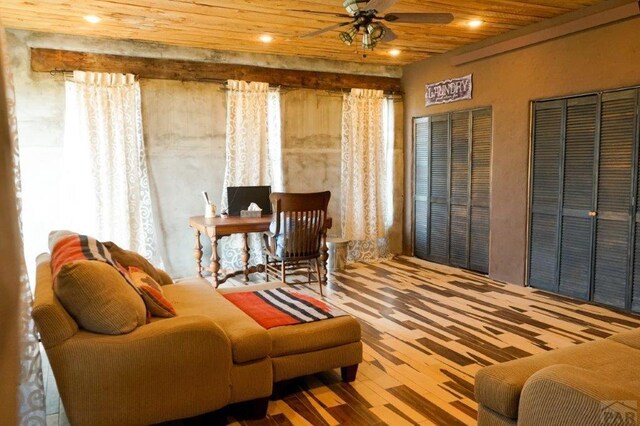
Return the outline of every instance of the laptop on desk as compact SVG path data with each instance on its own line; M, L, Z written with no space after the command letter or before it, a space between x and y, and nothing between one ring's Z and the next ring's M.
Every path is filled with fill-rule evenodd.
M247 210L251 203L256 203L262 210L262 216L270 216L272 213L272 206L269 198L271 191L271 186L236 186L234 187L227 187L228 211L229 216L240 216L242 210Z

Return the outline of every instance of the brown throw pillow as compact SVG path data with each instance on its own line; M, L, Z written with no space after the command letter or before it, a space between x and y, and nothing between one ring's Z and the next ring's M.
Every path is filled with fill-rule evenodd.
M146 308L142 298L136 291L115 268L104 262L85 260L64 264L60 269L54 283L54 291L64 307L83 329L96 333L113 335L129 333L137 327L146 323Z
M176 316L176 312L172 304L164 295L161 287L152 277L142 270L136 267L130 267L128 272L131 279L138 289L149 313L153 316L166 318Z
M173 284L172 280L166 272L157 269L147 260L142 256L136 252L124 249L121 248L111 241L103 243L110 253L113 259L126 268L135 267L140 269L145 272L161 285Z

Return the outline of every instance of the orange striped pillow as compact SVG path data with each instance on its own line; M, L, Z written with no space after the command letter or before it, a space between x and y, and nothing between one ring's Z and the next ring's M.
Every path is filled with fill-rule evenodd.
M131 279L139 290L149 313L153 316L162 317L173 317L177 315L175 309L169 300L163 295L162 288L151 276L139 268L135 267L129 267L128 271Z

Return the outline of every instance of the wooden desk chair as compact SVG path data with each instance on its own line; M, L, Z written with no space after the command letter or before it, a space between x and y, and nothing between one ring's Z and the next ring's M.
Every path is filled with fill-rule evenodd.
M322 240L326 232L327 209L331 194L327 191L316 193L272 193L270 197L274 218L270 226L270 231L265 233L265 269L267 282L271 274L286 284L286 271L298 270L306 266L308 282L311 283L311 272L312 264L314 260L321 296L322 290L321 269L320 260Z

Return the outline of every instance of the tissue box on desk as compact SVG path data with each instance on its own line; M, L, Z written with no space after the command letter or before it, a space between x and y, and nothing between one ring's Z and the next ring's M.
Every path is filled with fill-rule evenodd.
M241 210L240 214L242 218L257 218L261 217L261 213L263 213L259 210L257 211L245 210Z

